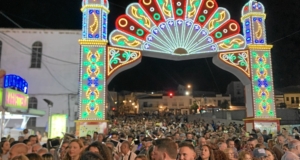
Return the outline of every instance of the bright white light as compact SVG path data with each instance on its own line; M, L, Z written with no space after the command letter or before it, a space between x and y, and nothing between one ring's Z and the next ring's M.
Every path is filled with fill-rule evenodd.
M186 90L186 95L187 95L191 94L187 91Z
M151 92L151 94L154 94L154 92Z

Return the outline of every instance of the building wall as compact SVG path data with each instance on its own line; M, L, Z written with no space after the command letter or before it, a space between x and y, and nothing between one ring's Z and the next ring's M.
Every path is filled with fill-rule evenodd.
M5 69L7 74L17 74L24 78L29 84L28 94L37 98L38 100L38 104L37 109L43 110L47 111L46 116L48 113L47 105L42 99L48 99L54 103L52 113L67 113L68 107L68 94L78 94L79 76L79 71L80 47L78 43L78 39L81 38L81 31L77 30L50 30L28 29L0 29L4 34L0 34L0 41L2 42L2 46L1 69ZM39 41L42 43L42 63L41 68L30 68L32 48L33 43ZM71 120L75 120L74 114L77 110L76 102L70 102L71 114L69 115ZM37 127L44 127L47 122L47 116L37 118ZM74 124L72 121L71 125L73 128ZM63 61L69 61L67 62L61 62Z
M235 103L245 103L245 97L244 86L241 82L237 81L234 81L229 84L228 83L227 90L227 94L230 94L232 99L232 102Z
M284 95L284 99L287 106L287 108L296 108L300 107L300 93L285 93Z
M230 100L231 100L230 96L227 96L217 95L214 97L205 97L198 98L200 97L184 96L173 96L172 98L168 96L163 96L160 98L148 98L144 99L142 98L137 100L139 111L140 113L145 112L163 111L165 110L172 111L175 113L180 110L182 110L179 112L184 113L189 112L191 106L194 102L195 101L203 102L201 103L197 103L198 105L205 106L213 106L217 107L219 102L221 103L226 100L231 104ZM146 102L148 107L143 107Z
M279 107L285 103L284 96L283 94L278 94L280 95L275 95L275 106L278 107Z

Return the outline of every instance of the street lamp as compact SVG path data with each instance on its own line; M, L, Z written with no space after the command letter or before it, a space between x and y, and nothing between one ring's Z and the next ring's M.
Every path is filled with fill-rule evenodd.
M186 93L187 96L190 94L187 90Z
M47 103L48 107L48 118L51 114L51 109L53 106L53 102L47 99L42 99Z
M186 86L190 89L191 87L191 85Z

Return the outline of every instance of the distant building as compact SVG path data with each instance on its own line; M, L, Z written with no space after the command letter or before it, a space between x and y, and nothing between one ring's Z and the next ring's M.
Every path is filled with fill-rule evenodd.
M289 86L284 88L278 89L279 91L283 93L284 97L284 102L286 106L286 108L299 108L300 106L300 87L299 85L297 86Z
M220 104L227 100L230 106L231 104L231 97L228 95L216 94L212 93L208 94L210 92L194 92L194 96L188 95L176 95L176 94L172 96L166 95L160 94L162 95L149 95L146 97L139 98L137 99L139 111L139 113L147 112L151 113L158 112L168 112L166 111L176 114L190 114L191 112L191 106L194 102L200 107L212 107L219 108ZM195 95L195 93L199 93L197 94Z
M275 90L275 95L274 96L275 102L275 106L278 107L282 108L286 108L286 105L284 99L284 93L283 93L279 91Z
M231 98L232 104L237 105L241 105L245 104L245 97L244 86L241 82L237 81L232 81L229 85L228 83L227 90L226 94L230 94L231 96Z

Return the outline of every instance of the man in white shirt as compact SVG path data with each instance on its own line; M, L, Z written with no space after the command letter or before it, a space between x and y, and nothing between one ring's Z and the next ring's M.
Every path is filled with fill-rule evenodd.
M288 143L288 145L289 151L286 151L284 155L282 156L281 160L300 160L299 155L300 157L300 141L296 140L292 140L292 141Z
M121 150L122 155L119 160L134 160L136 156L137 156L134 152L130 151L130 143L128 141L124 141L123 143L122 141Z

